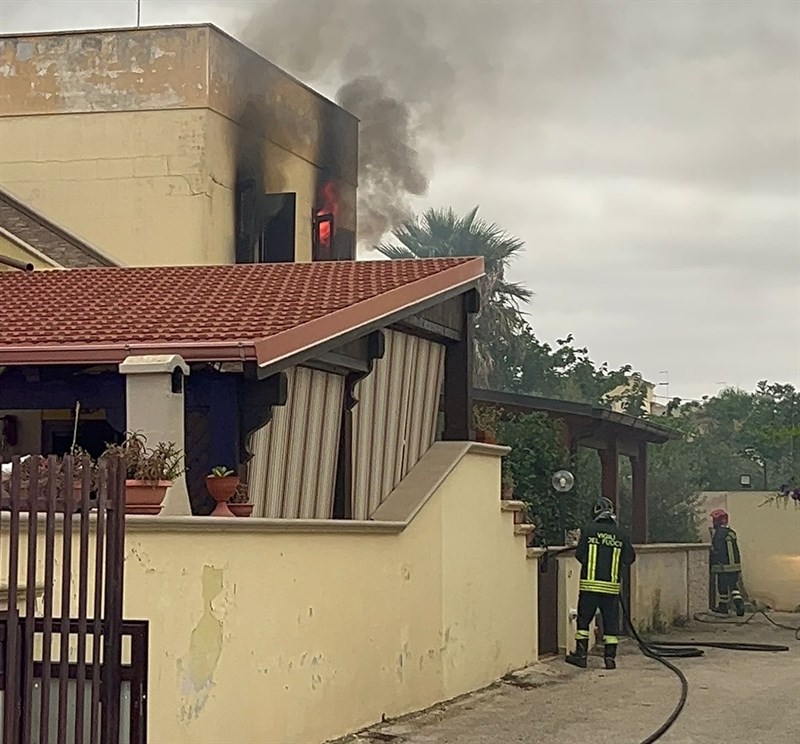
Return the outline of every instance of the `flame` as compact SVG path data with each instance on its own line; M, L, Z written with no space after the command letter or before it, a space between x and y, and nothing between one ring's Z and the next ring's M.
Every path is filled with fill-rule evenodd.
M320 190L318 196L318 202L319 206L316 211L316 216L332 215L335 223L338 211L338 196L335 182L329 181ZM318 231L318 239L320 247L326 250L330 250L332 245L332 223L328 221L319 222Z

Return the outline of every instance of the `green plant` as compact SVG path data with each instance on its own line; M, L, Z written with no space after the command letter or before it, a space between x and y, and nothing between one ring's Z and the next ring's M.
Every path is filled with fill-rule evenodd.
M568 454L561 442L560 426L544 414L512 415L499 426L499 440L512 449L505 459L504 470L515 482L515 497L525 502L528 506L529 521L537 526L536 535L550 544L559 544L563 539L563 529L575 526L570 507L572 501L553 491L551 484L552 474L564 466L568 459Z
M108 444L102 456L107 457L119 457L126 471L126 479L155 483L159 481L173 481L185 472L183 452L173 443L160 442L153 448L148 448L146 437L139 432L128 432L121 444Z
M229 477L234 475L234 471L226 466L215 466L211 471L210 476L217 478Z
M486 406L475 406L473 410L473 426L477 429L492 435L497 436L501 421L502 411L498 408Z

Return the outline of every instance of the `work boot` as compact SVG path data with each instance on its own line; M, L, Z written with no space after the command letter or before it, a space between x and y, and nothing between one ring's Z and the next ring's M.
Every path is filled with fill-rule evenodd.
M605 644L604 657L605 668L608 670L612 670L616 669L616 664L617 644Z
M576 642L576 649L574 653L568 654L565 659L567 663L580 668L587 669L588 646L589 642L588 639L578 639Z
M724 615L728 615L728 602L720 602L717 607L715 611L718 614Z

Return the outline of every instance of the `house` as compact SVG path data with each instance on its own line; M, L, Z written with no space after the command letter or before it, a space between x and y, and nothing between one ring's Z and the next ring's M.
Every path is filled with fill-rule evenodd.
M525 552L529 526L517 523L521 503L500 501L500 462L506 448L471 442L471 314L478 310L475 287L483 273L482 259L431 260L179 267L118 267L0 274L0 294L8 303L0 321L0 419L15 418L15 452L61 453L70 445L77 415L78 441L89 448L109 431L136 428L152 439L184 442L190 467L188 484L173 484L164 514L125 518L124 625L135 634L123 672L131 687L130 740L182 744L241 744L318 742L477 689L536 659L536 559ZM247 519L208 517L192 481L216 464L237 465L248 480L256 511ZM24 555L46 556L46 530L8 534L13 517L0 519L3 541L22 541ZM22 562L17 603L41 613L46 605L29 599L44 580ZM72 521L75 545L86 543L85 533Z
M366 520L432 444L439 430L439 400L443 400L443 439L471 440L468 378L470 337L469 314L477 309L474 287L482 273L482 259L389 262L324 262L317 264L253 264L233 266L86 269L66 272L11 272L0 275L0 293L7 304L0 325L0 416L17 416L19 438L28 452L63 455L71 446L78 403L77 442L95 454L123 430L142 430L147 436L177 443L186 453L189 485L173 487L171 513L208 512L203 476L216 464L239 469L250 481L258 517L353 517Z
M30 210L44 215L122 265L213 264L351 259L355 256L358 121L349 114L211 25L0 36L0 186ZM30 261L61 264L61 254L33 243ZM0 228L15 234L4 206ZM98 265L89 257L84 266Z

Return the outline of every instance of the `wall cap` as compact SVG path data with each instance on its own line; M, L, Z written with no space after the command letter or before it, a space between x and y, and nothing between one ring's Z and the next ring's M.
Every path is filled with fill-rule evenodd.
M183 357L177 354L165 354L161 355L130 355L119 366L119 372L124 375L137 374L171 374L176 368L180 368L185 376L190 374L190 369Z
M637 553L659 553L693 551L708 551L710 546L706 543L649 543L634 546Z
M130 516L126 516L126 535L130 536L139 533L203 532L208 533L267 533L321 534L400 534L406 525L395 522L309 519L292 519L183 516Z
M371 516L380 521L397 522L408 525L455 469L464 457L468 455L490 456L499 459L511 449L505 447L468 441L436 441L374 511ZM500 484L498 479L496 497L499 505L501 495Z

